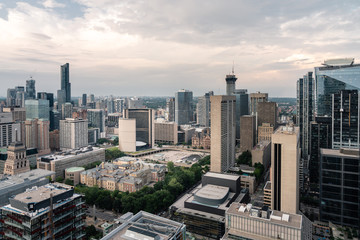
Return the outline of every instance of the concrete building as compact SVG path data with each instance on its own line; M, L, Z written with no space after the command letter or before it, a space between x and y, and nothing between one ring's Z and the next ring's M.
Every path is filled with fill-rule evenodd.
M263 202L264 206L272 207L271 206L271 183L272 182L268 181L265 183L264 190L264 198Z
M272 185L272 200L271 209L279 211L283 211L288 213L297 214L299 209L299 161L300 157L299 140L299 128L291 126L280 126L272 136L271 159L271 172L270 177Z
M256 143L256 117L253 115L245 115L240 118L240 152L249 151L251 152Z
M247 202L249 199L248 192L241 190L240 180L240 176L235 175L223 174L208 172L203 176L202 183L197 186L190 192L185 194L170 207L171 219L179 222L183 222L187 227L188 231L212 239L220 239L225 232L225 213L229 206L233 202Z
M154 140L155 126L154 128L155 117L154 110L152 109L125 109L124 112L123 118L128 119L135 119L136 121L136 141L145 143L149 148L153 147L155 142Z
M49 146L52 152L53 151L59 151L60 149L60 135L59 130L55 130L50 132L49 133Z
M237 145L240 141L240 133L241 117L247 115L249 115L249 96L246 89L235 89L234 93L232 94L236 96L236 137Z
M265 93L258 92L254 93L250 93L250 112L252 115L256 115L257 111L257 106L259 102L267 102L268 100L268 93Z
M26 189L31 188L35 186L39 187L49 183L49 177L55 173L50 171L39 169L35 169L18 175L10 176L2 176L0 179L0 206L5 206L3 205L9 204L9 198L15 195L22 193L26 191Z
M257 126L260 126L264 123L270 123L270 126L273 126L275 130L277 127L277 125L278 111L276 102L259 102L257 105Z
M20 135L18 139L21 139L21 142L25 143L25 125L26 115L25 104L24 107L9 107L3 108L3 112L10 113L12 114L12 121L20 124L20 128L15 127L18 129ZM1 143L0 141L0 145L1 147ZM1 119L0 121L1 123Z
M127 101L127 108L130 109L137 109L144 108L144 106L143 99L142 99L135 97L131 97L133 98L128 98Z
M248 189L249 193L250 194L254 194L256 190L257 182L256 183L256 178L255 176L251 176L243 174L241 176L240 174L241 184L241 188L246 189L244 188Z
M360 204L359 200L360 178L360 157L358 149L320 149L320 201L320 221L328 222L329 221L335 224L348 226L359 229L360 225L359 219L360 217Z
M127 152L136 152L136 119L125 119L121 118L120 120L119 118L119 137L118 135L119 143L119 147L120 151Z
M121 219L122 224L118 227L102 238L101 240L121 240L144 239L151 239L158 240L156 239L177 240L186 240L186 225L182 223L176 222L144 211L140 211L135 215L128 213L124 215L129 217L126 219Z
M274 131L274 126L270 126L272 125L269 123L262 123L262 125L258 126L258 135L257 142L267 141L271 141L271 137Z
M192 147L200 148L205 149L211 149L211 143L210 128L197 128L192 138Z
M17 139L21 139L22 135L21 134L21 123L17 123L13 121L12 114L8 112L0 113L0 147L6 147L8 146Z
M100 161L103 162L105 161L105 148L87 147L84 148L80 148L79 150L75 150L55 153L50 155L39 157L37 164L37 168L55 172L55 176L52 178L60 177L64 178L65 174L65 169L73 167L82 167L88 164Z
M175 98L173 97L169 98L168 98L166 103L166 107L167 115L166 119L171 122L171 121L175 121Z
M83 167L73 167L65 169L65 179L69 179L69 180L73 181L74 186L75 186L80 183L80 176L81 172L85 171L85 168Z
M291 240L312 240L312 222L303 215L284 212L275 210L271 211L266 207L260 208L254 207L250 204L246 204L232 203L226 212L226 232L222 239L226 240L231 239L243 239L266 240L278 239Z
M49 128L50 122L46 120L40 119L34 119L30 120L26 120L25 122L26 136L26 140L25 144L27 148L36 148L38 151L39 155L45 155L50 153L51 152L49 142Z
M61 111L62 116L61 117L62 120L68 118L72 118L73 108L73 107L72 103L68 102L67 102L61 105L61 107L62 110Z
M89 127L98 128L100 129L100 133L105 132L105 114L103 110L101 109L88 109L87 113L88 125Z
M96 144L98 140L99 139L101 138L100 129L98 128L92 128L88 129L88 143L89 145Z
M159 144L159 143L163 144L167 144L176 145L178 142L178 125L174 122L161 122L157 120L154 124L155 130L155 143Z
M34 100L36 99L32 99L30 100L26 100L25 103L26 115L26 119L35 119L35 118L39 119L50 120L49 109L49 101L44 99L40 99Z
M191 125L181 125L178 130L178 142L180 143L191 144L191 141L194 134L195 134L196 128Z
M121 113L122 115L122 113L125 108L125 99L115 99L114 102L114 106L115 110L117 113Z
M192 107L193 101L193 92L188 90L187 90L182 89L175 93L175 122L179 125L187 124L193 120L193 111Z
M14 239L81 239L86 235L83 230L85 211L84 209L85 205L81 195L74 193L74 189L70 186L58 183L56 184L49 184L39 187L35 187L17 195L10 199L10 204L0 208L2 212L1 216L3 221L3 233L5 238Z
M68 119L62 120L60 122L60 149L73 149L87 146L88 144L88 120L67 118Z
M161 164L156 164L146 163L130 157L124 157L116 160L111 163L103 163L95 168L84 171L80 174L80 183L90 187L95 186L106 189L112 191L117 190L123 192L135 192L139 190L146 185L156 182L164 180L165 174L166 166Z
M211 106L211 171L216 172L223 172L227 171L230 167L234 166L235 160L235 130L236 100L235 96L210 96Z
M11 143L7 151L7 159L5 162L4 170L4 174L13 175L15 175L23 173L30 171L30 166L29 161L26 157L26 149L24 145L20 142L16 141L12 143Z
M267 170L269 166L270 168L271 158L271 142L269 141L261 141L263 142L259 142L251 151L252 158L252 162L253 166L255 163L260 163L265 166L263 167Z
M197 109L197 122L200 126L205 127L210 127L210 113L211 109L210 100L210 96L212 96L214 95L213 91L209 91L211 92L205 93L205 95L198 98Z
M108 114L107 119L107 121L106 126L109 127L118 127L119 119L121 118L122 114L117 112L115 113Z

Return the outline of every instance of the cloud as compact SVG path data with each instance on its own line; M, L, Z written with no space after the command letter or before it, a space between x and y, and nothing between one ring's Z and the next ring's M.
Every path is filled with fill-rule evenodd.
M200 95L209 90L213 90L219 94L225 92L225 76L231 69L233 59L238 77L237 87L270 92L270 96L295 96L296 80L315 66L319 66L323 59L348 56L357 57L360 52L360 27L357 23L360 19L360 10L356 0L343 3L333 0L318 0L299 2L294 0L264 1L260 2L231 0L225 1L206 0L194 1L189 0L179 1L153 0L149 1L123 0L85 0L43 1L39 4L33 1L18 2L12 7L7 7L7 20L0 19L0 46L2 53L0 60L0 83L3 87L0 96L6 94L6 88L14 86L13 82L24 81L31 73L36 80L38 90L54 92L60 87L59 65L69 61L73 95L79 96L84 92L92 92L98 95L173 95L178 88L193 89L195 95Z
M64 8L65 6L66 5L61 3L54 1L56 0L44 0L42 3L42 5L46 8Z

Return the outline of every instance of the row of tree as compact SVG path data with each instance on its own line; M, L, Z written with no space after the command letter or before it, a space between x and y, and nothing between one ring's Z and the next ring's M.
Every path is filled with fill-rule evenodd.
M75 191L85 195L85 200L87 204L91 205L95 204L97 207L122 213L131 212L136 213L141 210L142 210L152 213L156 213L167 209L176 199L180 195L191 187L196 183L201 180L202 175L206 169L206 165L194 164L189 168L179 167L175 167L173 163L169 161L168 166L168 172L164 180L156 183L153 187L146 186L134 193L114 191L110 191L105 189L101 189L96 186L92 187L83 186L79 185L75 187ZM202 161L203 164L208 162L206 161Z

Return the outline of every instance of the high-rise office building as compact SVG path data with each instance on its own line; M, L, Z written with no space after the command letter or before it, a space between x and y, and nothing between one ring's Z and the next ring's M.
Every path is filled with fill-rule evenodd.
M167 115L167 120L171 122L175 121L175 98L171 97L167 99L166 104L166 109L168 116Z
M40 119L49 120L49 101L44 99L30 99L25 101L26 117L26 119L36 119L34 118Z
M85 147L88 145L88 120L76 119L69 118L64 120L60 120L60 148L63 149L72 149L76 148Z
M360 96L358 90L343 90L338 93L332 95L332 122L333 120L332 129L332 148L335 149L344 148L359 149L360 145L359 143L360 137L360 124L359 120L360 116Z
M233 95L235 90L235 83L237 79L235 74L234 73L234 69L233 69L231 74L226 75L225 82L226 80L226 95Z
M315 111L317 116L331 116L332 100L332 94L336 94L342 90L360 90L360 64L354 64L354 58L347 58L343 59L333 59L324 61L323 66L321 67L315 67L316 92L314 97L315 101Z
M65 90L58 90L57 93L57 108L60 112L62 108L62 105L66 103L66 94Z
M240 151L244 152L245 151L251 151L252 150L256 143L256 117L253 115L245 115L240 117Z
M249 96L246 89L235 89L233 95L237 96L236 97L236 139L239 140L241 136L240 131L240 125L241 117L245 115L249 115Z
M14 142L16 138L21 139L21 127L19 122L17 122L13 121L12 114L8 112L3 112L5 113L0 113L0 147L5 147L9 146L12 142Z
M359 150L351 149L320 149L320 156L320 220L325 222L329 221L336 224L350 226L359 229L360 227L360 203L359 198L360 180L360 171Z
M26 80L26 99L36 99L35 81L35 80L31 78L28 80Z
M209 91L211 92L205 93L205 95L198 98L197 111L197 123L201 126L206 127L210 127L210 96L212 96L214 95L213 91Z
M44 99L49 101L49 106L50 110L52 110L54 106L54 97L53 93L43 92L38 92L37 94L37 98L40 99Z
M17 86L15 87L16 95L15 102L15 106L24 107L25 105L26 94L25 89L23 86Z
M107 97L107 114L110 114L115 113L115 108L114 101L113 97L109 97L108 99Z
M309 166L310 182L318 184L319 180L319 173L320 165L319 167L320 150L321 148L332 149L332 117L315 117L315 121L311 122L310 127L310 147L309 151L310 157L309 162Z
M135 119L136 121L136 141L146 143L149 147L153 147L155 142L154 136L155 132L154 121L155 123L155 114L153 109L125 109L124 112L123 118L128 119Z
M72 118L73 107L72 104L73 103L67 102L63 104L62 105L61 109L62 118L60 119Z
M10 88L8 89L7 90L7 95L6 104L8 107L15 106L16 106L16 90L11 88Z
M17 137L19 138L21 142L25 143L25 128L26 112L25 107L5 107L7 108L3 108L3 112L7 112L12 114L12 121L19 125L21 127L15 127L18 131L19 136ZM15 139L14 137L13 139Z
M314 117L314 108L315 104L314 99L314 92L315 84L314 80L312 76L313 72L309 72L297 81L297 124L300 130L300 142L303 159L307 159L309 154L310 130L310 124Z
M230 167L234 166L235 160L235 131L236 127L235 122L236 118L236 96L210 96L211 108L211 171L220 173L227 171Z
M268 100L268 93L265 93L258 92L254 93L250 93L250 112L252 115L256 115L257 110L257 106L259 102L267 102Z
M82 96L82 106L86 106L87 104L87 94L84 93Z
M99 109L88 109L87 114L87 116L89 127L98 128L99 128L101 133L104 132L105 132L105 114L103 110Z
M182 89L175 93L175 122L179 125L187 124L192 121L193 117L193 111L192 107L193 101L193 92L191 91Z
M33 119L29 120L25 120L26 139L25 144L27 148L36 148L38 151L39 155L45 155L50 153L49 138L49 126L50 124L48 120L38 119Z
M61 72L60 70L61 78L61 90L64 90L65 92L65 102L71 102L71 84L69 80L70 80L69 73L69 63L65 63L67 64L61 65Z
M272 197L271 209L274 210L297 214L299 207L299 157L300 153L299 146L299 128L291 126L281 126L272 134L271 165L271 172L270 176L271 182L271 199Z
M120 113L122 114L124 109L125 109L125 99L116 99L115 98L114 103L115 112Z
M257 126L261 126L264 123L268 123L276 129L277 127L278 110L276 102L258 102L257 107Z

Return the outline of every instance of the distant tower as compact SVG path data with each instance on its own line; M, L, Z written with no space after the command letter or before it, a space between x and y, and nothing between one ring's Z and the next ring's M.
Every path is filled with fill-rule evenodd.
M71 84L69 81L69 63L65 63L67 64L61 65L61 90L64 90L65 92L65 102L71 102Z
M235 90L235 83L237 79L234 73L234 65L232 69L232 74L226 75L226 95L233 95Z
M36 97L35 82L36 81L32 79L32 78L31 76L29 81L28 79L26 82L26 97L27 95L26 99L35 99Z
M192 121L193 109L192 111L193 96L193 92L188 90L181 89L175 93L175 121L178 125L187 124L191 121Z

